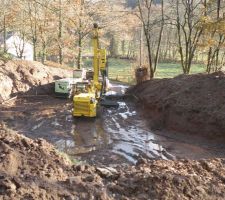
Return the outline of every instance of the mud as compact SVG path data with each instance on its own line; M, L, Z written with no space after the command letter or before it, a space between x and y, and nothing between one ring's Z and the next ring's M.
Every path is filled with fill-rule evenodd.
M22 96L0 105L0 199L19 199L74 200L78 199L83 200L130 200L141 199L145 200L154 199L211 199L219 200L225 199L224 193L225 185L225 159L214 159L218 157L224 158L225 153L224 142L219 140L208 139L199 135L189 135L175 132L169 134L165 131L152 131L149 127L149 120L144 117L146 113L131 98L122 98L127 86L114 85L109 95L117 95L115 99L120 103L118 108L101 109L101 114L97 119L81 118L73 118L71 114L72 110L72 100L58 99L48 95L42 96L28 95ZM204 160L201 158L209 158ZM190 159L198 159L194 161Z
M138 99L139 97L139 105L142 106L145 112L145 116L148 120L152 130L157 130L164 129L177 132L186 133L194 135L198 135L212 139L217 139L225 141L225 113L224 107L225 95L225 76L224 72L218 72L211 74L181 75L172 79L151 80L136 86L130 90L130 93L135 94Z
M22 93L31 94L48 94L53 92L53 88L54 84L52 84L55 80L66 77L71 77L72 71L68 69L57 68L46 66L38 62L34 62L19 60L14 60L6 63L0 60L0 103L10 98Z
M18 98L12 105L6 106L1 110L1 120L5 122L7 126L31 138L43 138L55 145L59 150L65 152L71 156L89 163L114 164L123 162L124 163L135 163L141 154L146 157L153 158L167 158L162 154L165 150L158 144L153 143L154 135L150 132L144 130L140 127L144 126L141 116L138 116L133 103L129 101L125 102L119 102L119 108L110 108L112 109L101 108L101 114L97 119L81 118L73 118L71 114L72 110L72 104L70 100L59 99L49 96L44 97L40 96L35 97L31 96L32 97ZM124 93L125 88L122 86L118 87L114 85L113 89L117 94Z
M18 134L5 126L1 125L0 130L0 198L5 200L18 199L34 199L59 200L63 199L68 200L74 200L78 199L83 200L128 200L143 199L141 200L158 199L204 199L217 200L224 199L225 179L225 160L221 159L217 159L194 161L189 160L169 161L162 160L154 161L148 161L144 159L139 159L136 165L131 166L117 165L115 167L82 165L73 164L65 157L59 154L52 145L41 139L32 140Z
M135 164L140 157L151 159L158 159L173 160L179 158L199 159L203 158L224 157L225 153L223 142L216 140L208 140L199 136L192 137L188 137L184 134L169 134L165 132L155 131L151 131L148 125L148 120L145 120L142 110L138 108L132 99L128 98L123 99L121 96L126 90L126 86L117 85L113 85L112 90L109 95L116 94L120 96L120 100L117 99L120 108L101 108L101 115L95 119L83 118L73 118L71 114L72 110L72 102L69 100L55 98L51 96L30 96L22 97L1 106L0 115L0 120L4 122L8 127L30 138L34 139L43 138L55 146L59 151L67 153L73 159L82 161L84 163L99 165L112 165L124 163L125 164Z

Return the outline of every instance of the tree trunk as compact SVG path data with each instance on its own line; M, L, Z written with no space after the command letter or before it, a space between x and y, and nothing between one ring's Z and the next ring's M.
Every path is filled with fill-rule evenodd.
M207 58L208 56L207 61L207 67L206 72L209 74L211 71L211 57L212 51L212 47L210 47L208 53Z
M122 40L121 43L122 56L125 57L125 40Z
M41 58L43 65L45 63L46 59L46 44L44 41L42 44L42 58Z
M164 26L164 0L161 0L161 14L162 20L160 30L158 42L157 46L156 53L154 61L154 69L153 67L154 74L157 68L159 57L159 53L161 45L162 38Z
M114 35L112 35L110 42L110 49L109 47L111 57L117 57L118 53L118 47L117 42Z
M33 60L36 61L37 61L37 39L35 38L33 38Z
M7 54L7 46L6 42L7 36L6 23L6 18L4 14L3 24L4 22L3 27L3 33L4 47L3 46L4 50L3 48L5 54L6 52Z
M59 52L59 62L62 66L63 62L63 56L62 41L62 12L61 8L62 2L63 1L59 0L59 8L60 6L59 11L59 23L58 21L59 25L58 40L59 46L58 44L59 50L58 50Z
M148 38L146 38L147 45L148 55L149 69L149 75L150 79L154 78L154 72L153 68L152 55L151 50L150 39Z
M79 19L79 26L78 41L78 53L77 64L77 68L80 69L81 68L82 58L82 35L81 31L82 25L81 19Z

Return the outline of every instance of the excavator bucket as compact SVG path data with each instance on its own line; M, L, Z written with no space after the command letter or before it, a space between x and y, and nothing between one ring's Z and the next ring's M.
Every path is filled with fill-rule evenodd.
M119 107L119 103L116 101L108 99L104 97L105 98L101 98L99 102L101 106L108 108L113 108L111 107L115 108L118 108Z

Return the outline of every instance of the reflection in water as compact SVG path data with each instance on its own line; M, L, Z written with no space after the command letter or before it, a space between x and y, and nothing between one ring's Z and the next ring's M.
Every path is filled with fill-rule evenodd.
M66 140L62 139L58 141L57 140L56 145L59 150L69 154L71 153L69 151L70 149L75 147L75 142L73 140L65 139Z
M129 106L124 102L119 102L119 108L106 109L102 113L100 118L93 119L87 118L78 118L74 119L73 124L74 124L71 131L72 138L58 141L56 145L57 145L60 150L62 150L71 155L79 155L84 154L101 149L106 149L111 151L112 153L120 155L127 159L129 161L135 163L140 155L146 157L151 158L155 158L168 159L163 152L166 152L161 145L157 144L155 141L154 135L150 131L145 129L147 125L143 124L143 119L139 120L133 106ZM119 88L120 87L115 87L117 93L119 91L124 92L125 87Z
M112 109L108 111L105 117L105 126L107 131L110 135L115 144L113 148L113 152L123 156L131 162L135 163L139 156L141 155L145 157L152 158L156 158L167 159L163 153L166 150L163 147L155 142L154 134L149 131L144 129L142 122L136 119L135 117L137 113L133 110L124 102L120 102L119 109L115 110Z
M69 141L68 139L58 141L56 144L59 150L63 151L69 154L70 155L75 155L84 154L104 147L110 143L109 135L106 133L102 127L102 122L98 119L79 118L79 119L74 120L74 124L73 129L71 132L72 137Z

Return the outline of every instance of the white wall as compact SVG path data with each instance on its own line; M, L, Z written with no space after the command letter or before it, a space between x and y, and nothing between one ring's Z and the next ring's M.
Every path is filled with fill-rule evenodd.
M19 36L15 35L14 35L13 36L9 38L6 42L7 48L7 52L17 57L18 57L17 52L18 52L20 51L18 50L23 48L23 43L24 45L24 47L23 58L21 59L33 61L33 46L29 43L25 41L23 41Z

